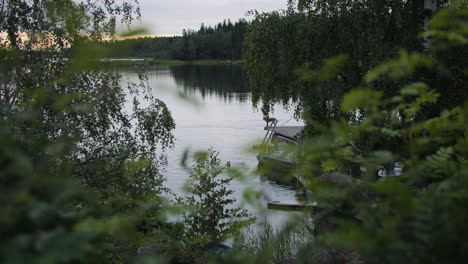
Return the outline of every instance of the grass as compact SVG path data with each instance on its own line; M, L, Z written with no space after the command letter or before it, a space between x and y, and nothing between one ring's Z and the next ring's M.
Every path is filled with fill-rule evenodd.
M267 224L262 228L256 232L249 230L246 232L242 232L239 236L235 238L234 245L234 249L252 256L256 256L258 261L265 263L292 263L296 259L298 251L308 242L313 238L313 228L311 222L304 221L301 224L287 227L282 230L275 230L271 225Z

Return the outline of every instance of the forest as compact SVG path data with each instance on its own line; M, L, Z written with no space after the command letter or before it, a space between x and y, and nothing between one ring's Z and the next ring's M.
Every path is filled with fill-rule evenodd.
M195 60L240 60L242 55L243 43L248 26L248 21L242 19L233 23L229 20L219 23L213 27L202 24L199 30L183 29L182 36L164 37L147 37L118 40L104 42L103 47L110 51L108 56L114 58L149 58L163 60L182 60L186 61Z
M184 30L182 37L142 38L114 41L116 21L129 24L140 16L138 1L2 0L0 6L0 264L33 263L311 263L464 263L468 257L468 119L468 0L289 0L287 10L256 13L252 21L224 22L213 27L202 25L198 31ZM188 60L216 59L244 61L245 77L249 82L253 107L258 107L267 120L277 105L294 108L295 118L305 122L299 152L294 153L298 164L287 176L302 175L304 200L314 206L293 216L280 231L267 226L255 234L251 228L258 219L233 199L232 182L250 176L245 168L224 164L217 150L206 146L207 151L193 153L184 151L179 164L190 173L186 195L176 195L165 185L169 151L177 142L173 133L177 125L169 107L153 93L144 70L136 74L138 81L130 81L100 60L114 56ZM377 173L384 164L402 164L402 174L397 177L379 177ZM251 190L241 196L252 208L260 203L261 193ZM171 73L189 78L209 73L182 68ZM207 88L218 85L215 78L201 85ZM217 88L232 91L232 85ZM221 246L230 240L232 247Z

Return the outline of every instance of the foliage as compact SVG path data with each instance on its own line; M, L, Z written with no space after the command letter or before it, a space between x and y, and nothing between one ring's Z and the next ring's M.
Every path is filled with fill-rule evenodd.
M220 161L216 152L211 150L205 155L201 155L197 161L190 176L189 183L189 190L190 196L178 198L179 203L191 210L183 215L183 220L186 230L184 236L189 246L199 249L215 248L222 242L240 232L241 228L245 226L253 220L245 209L234 207L235 200L230 197L234 191L228 189L228 185L234 179L228 175L223 175L224 168L220 167Z
M452 65L443 65L438 55L431 56L415 53L410 55L402 51L399 58L382 63L369 72L365 79L371 83L389 77L397 81L408 79L397 95L386 97L372 86L353 90L344 96L341 111L348 114L331 123L321 126L322 133L307 138L304 148L304 165L300 169L314 200L318 203L320 210L314 214L316 238L298 254L298 261L302 263L436 263L441 262L452 263L463 262L466 258L466 236L468 231L462 224L468 213L464 205L468 200L466 192L468 169L466 161L467 124L468 108L466 102L442 111L436 116L428 117L425 112L432 106L436 106L441 97L432 85L438 83L428 82L415 69L430 68L436 59L440 69L453 69ZM448 17L457 18L448 22L437 36L433 35L434 48L448 51L466 45L457 41L447 43L445 36L450 35L458 19L466 18L466 6L460 7L457 2L435 15L434 21L442 21ZM403 174L399 177L377 178L378 166L396 163L403 163ZM363 173L361 177L350 178L350 169L357 166ZM457 66L466 70L466 63ZM466 101L466 96L457 101ZM334 163L333 167L325 166ZM466 32L460 36L466 37Z
M81 231L76 228L83 218L92 217L92 212L80 209L80 203L89 203L90 199L85 196L82 187L68 177L53 172L42 175L38 172L48 169L45 162L35 162L28 151L29 147L22 136L13 134L12 129L6 121L2 120L0 128L1 138L0 136L1 193L0 200L2 204L2 210L0 216L2 242L0 248L1 255L0 259L2 263L23 263L27 261L33 263L96 262L102 260L102 256L97 253L94 247L99 244L98 233ZM41 146L45 148L56 148L66 144L57 143ZM66 173L66 166L62 166L65 173Z
M298 114L313 126L305 139L297 171L318 207L312 214L313 222L306 218L307 235L305 243L293 242L286 231L272 239L271 229L264 234L265 243L255 242L213 260L228 263L295 261L301 263L460 263L467 258L467 230L468 146L466 88L466 30L467 10L466 1L455 1L437 13L422 36L431 37L432 50L422 50L422 41L415 36L422 28L423 15L418 1L366 1L301 0L296 10L292 1L287 11L256 15L247 37L247 67L254 89L254 101L264 97L264 112L269 112L273 103L299 101ZM224 173L216 153L212 150L198 161L191 176L192 195L178 200L190 209L181 223L165 224L160 215L164 202L156 196L163 192L161 169L165 162L164 149L172 145L174 123L165 104L152 96L142 74L140 84L129 83L126 97L119 76L97 66L94 61L104 54L95 41L113 33L116 19L132 20L133 5L126 2L53 0L31 1L1 0L1 29L6 32L0 51L0 201L2 208L0 215L0 263L126 263L134 261L137 250L151 234L160 236L160 241L183 242L196 258L180 259L178 249L166 248L153 254L175 256L169 259L181 262L205 258L208 248L215 247L251 220L247 212L235 207L228 185L233 179ZM403 163L402 177L377 178L378 167L396 163ZM185 51L188 56L194 50L187 32ZM356 168L362 174L354 178L349 176Z
M307 46L303 42L303 37L305 34L300 26L300 16L296 14L284 14L277 12L258 14L255 20L252 21L245 39L245 47L244 58L246 62L246 69L250 84L252 88L252 99L255 104L262 100L263 104L262 111L266 114L269 112L273 104L277 102L287 102L297 99L297 93L295 93L293 87L297 87L298 83L293 71L295 70L297 65L305 61L304 54L299 48Z
M327 110L319 112L315 104L329 104L332 97L322 96L329 78L338 83L350 74L347 65L355 63L353 51L334 53L320 68L310 62L303 67L293 67L299 79L310 91L303 92L301 87L289 91L287 87L296 81L274 80L278 64L291 65L285 60L278 60L283 52L291 52L295 47L284 50L277 48L282 39L266 33L281 30L297 13L278 13L262 14L253 22L248 37L247 64L254 91L261 98L265 93L267 104L263 110L268 111L268 104L296 98L301 101L298 109L309 124L314 125L303 141L301 157L295 173L301 176L306 188L311 194L310 199L319 206L312 214L315 235L295 256L294 261L300 263L457 263L466 260L466 237L468 230L461 224L466 218L466 182L468 170L466 160L467 124L466 119L468 115L467 94L460 90L466 88L466 60L456 59L466 53L466 1L454 1L438 12L429 24L427 33L421 35L431 37L431 51L399 50L399 55L382 58L383 63L368 64L357 81L337 88L338 97L328 107L335 107L331 116ZM350 2L357 4L374 4L384 6L396 3L391 1L339 1L349 6L337 12L338 1L299 1L304 5L298 10L313 18L325 16L324 21L331 19L342 19L347 12L356 12ZM384 166L392 169L396 162L403 164L403 176L382 178L377 177L377 168ZM367 47L362 52L375 53L380 47ZM374 6L363 19L369 19L378 6ZM267 38L273 45L265 47L259 43ZM352 32L350 21L342 26ZM371 30L380 31L386 24L382 22L380 26ZM398 45L391 44L389 51L399 49ZM326 37L340 38L333 33ZM276 53L281 55L273 57L267 55ZM333 50L332 45L322 47ZM317 115L326 116L321 120ZM382 12L384 17L390 13ZM277 83L285 86L278 88ZM349 57L338 55L344 53Z
M240 60L242 53L244 36L248 26L248 21L241 19L234 23L224 20L223 23L219 23L213 27L202 24L199 30L184 29L182 36L164 37L145 37L120 40L107 41L101 44L109 50L108 55L110 57L124 58L133 57L160 59L195 60L219 59L224 60Z
M423 51L423 40L417 37L418 33L423 31L425 18L424 1L408 1L394 0L388 1L366 0L304 0L302 1L289 1L288 11L258 14L249 27L245 43L246 48L244 56L249 79L252 86L254 104L262 103L262 111L266 114L271 111L273 104L280 103L288 105L292 102L298 102L296 109L298 118L303 117L308 120L308 126L341 118L340 106L343 94L363 84L363 77L370 70L382 62L397 57L402 48L410 53ZM456 76L445 76L433 68L428 70L417 73L427 81L434 83L434 87L444 98L439 103L445 107L456 105L461 101L453 102L445 97L465 98L466 94L462 91L459 81L464 78L455 70ZM381 78L372 88L383 92L385 97L397 95L400 87L411 80L401 79L397 82ZM324 61L336 57L343 58L343 54L348 59L328 62L336 65L337 71L333 78L327 78L319 71ZM444 61L445 65L462 64L456 61L455 54L466 54L460 49L434 58ZM449 91L441 87L447 82L451 83ZM438 111L428 111L433 115Z
M143 233L137 233L135 228L149 219L148 214L154 214L162 203L156 196L164 192L162 171L166 160L163 150L172 145L174 122L166 105L152 96L143 73L139 83L128 83L128 87L123 86L117 73L98 67L97 61L103 54L102 50L91 43L113 35L117 18L129 23L138 13L138 7L131 2L58 0L28 1L6 0L1 2L1 28L7 35L2 35L0 55L0 116L3 139L0 162L1 188L1 203L5 205L1 213L2 263L35 262L59 263L68 262L126 262L135 255Z
M212 59L228 59L232 60L236 59L240 59L242 52L244 37L248 24L245 20L241 19L239 21L233 24L230 20L219 23L214 28L210 27L206 27L202 24L200 29L198 31L184 30L182 38L183 42L182 59L187 60Z
M311 224L310 219L299 222L295 219L285 226L282 230L274 229L271 225L267 224L260 226L255 231L252 227L237 236L234 243L234 249L232 254L225 256L228 258L235 258L235 255L245 255L250 256L243 262L260 263L292 263L296 258L299 249L307 245L308 241L313 240L313 224Z
M2 205L0 216L1 228L0 263L71 263L93 263L126 261L135 255L134 247L138 246L141 239L135 227L149 217L145 216L161 203L156 199L146 200L145 204L133 200L129 197L123 197L116 193L103 202L99 195L97 195L75 175L75 166L70 158L76 150L72 139L66 138L51 140L36 138L27 132L18 133L17 123L29 123L31 130L35 128L35 120L40 116L42 104L18 111L1 120L0 133L0 201Z

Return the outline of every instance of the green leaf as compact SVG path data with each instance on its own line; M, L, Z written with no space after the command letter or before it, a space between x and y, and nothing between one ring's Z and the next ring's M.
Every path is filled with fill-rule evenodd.
M374 91L369 89L359 88L361 89L354 89L350 92L344 96L342 107L342 111L348 112L355 111L361 109L375 109L381 104L380 100L382 97L382 92L378 91Z

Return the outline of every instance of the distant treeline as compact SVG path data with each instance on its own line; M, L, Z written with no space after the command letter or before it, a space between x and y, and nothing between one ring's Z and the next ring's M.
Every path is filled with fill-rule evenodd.
M161 59L192 60L218 59L227 60L236 60L241 58L244 38L248 25L246 20L242 19L234 23L229 20L219 23L213 27L202 24L198 31L192 30L183 30L183 36L165 37L149 37L111 41L102 44L109 50L109 57L133 57Z

